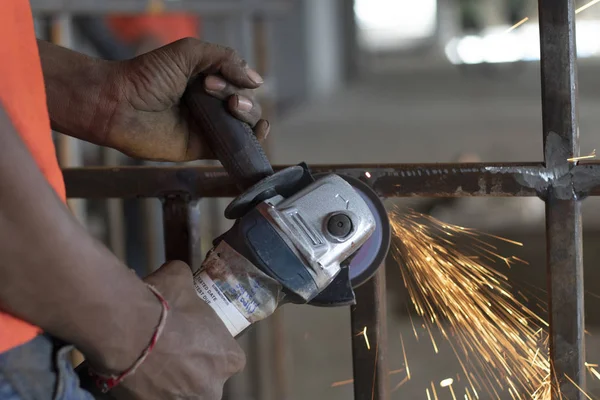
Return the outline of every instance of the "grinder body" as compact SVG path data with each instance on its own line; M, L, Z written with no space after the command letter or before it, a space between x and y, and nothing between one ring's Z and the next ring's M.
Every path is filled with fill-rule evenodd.
M199 296L214 309L234 337L238 336L250 325L272 314L277 307L286 303L307 304L326 307L355 304L353 287L361 284L373 274L387 253L390 240L390 227L385 210L378 196L367 186L348 177L333 175L314 177L304 163L275 173L250 127L231 116L222 101L206 95L201 77L189 85L183 97L182 106L187 108L209 147L242 192L227 208L225 216L236 221L231 229L216 239L200 269L194 275L194 285ZM84 363L77 368L82 386L99 398L112 398L98 390Z
M333 174L315 179L305 164L291 167L275 173L250 127L230 115L223 102L204 93L202 79L189 85L182 101L196 122L210 148L242 192L226 209L225 216L236 221L231 229L214 241L214 246L194 278L197 292L220 316L235 337L251 324L271 314L277 306L286 303L307 303L319 306L337 306L354 304L355 299L348 264L349 259L365 244L377 227L379 242L367 247L376 253L370 260L380 264L389 247L389 223L379 199L375 194L367 194L368 202L378 207L368 207L364 189L362 195L345 179ZM364 270L372 274L373 268L369 265ZM360 259L369 259L362 254Z
M337 278L344 267L343 263L365 243L375 229L376 221L368 206L350 184L337 175L329 175L311 183L289 197L279 195L263 200L236 221L231 229L216 240L201 268L194 276L196 291L219 315L234 336L238 334L251 324L271 314L277 306L288 302L300 304L313 302ZM334 296L340 304L348 304L355 300L346 274L348 284Z

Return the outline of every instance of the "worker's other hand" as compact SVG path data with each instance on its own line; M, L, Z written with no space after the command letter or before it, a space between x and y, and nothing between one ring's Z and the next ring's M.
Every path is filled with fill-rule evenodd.
M194 79L204 79L206 92L227 102L231 114L250 125L260 142L268 135L269 123L261 118L261 107L255 100L253 92L263 83L261 76L248 67L245 61L232 49L194 39L188 37L132 59L113 64L112 76L106 82L107 89L115 101L104 106L114 108L106 127L105 144L133 157L161 161L185 161L212 158L212 154L203 140L203 133L197 128L181 98L189 82Z
M245 364L245 357L243 352L212 308L199 298L194 288L191 270L184 262L174 261L164 265L144 280L159 290L169 303L170 309L164 330L155 347L135 373L127 378L111 391L111 396L117 399L155 400L188 399L216 400L221 399L224 382L242 369Z

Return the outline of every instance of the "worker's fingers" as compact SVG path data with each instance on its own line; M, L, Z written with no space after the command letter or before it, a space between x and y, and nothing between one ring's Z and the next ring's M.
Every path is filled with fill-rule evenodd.
M241 58L237 52L231 48L215 44L208 43L192 38L185 38L171 44L169 49L178 60L181 60L189 76L201 74L214 74L219 75L235 85L245 88L256 88L263 83L262 77L255 71L248 66L245 60Z
M221 77L214 75L208 75L204 81L204 87L207 93L221 100L225 100L226 99L234 94L241 92L243 89L238 88Z
M266 120L263 119L259 120L254 129L254 132L256 136L259 141L260 142L264 141L268 136L270 131L270 123Z
M226 81L220 77L212 75L205 78L204 86L207 93L221 100L227 100L229 111L237 118L245 122L254 127L261 117L262 110L260 104L254 100L254 95L251 90L241 89Z
M228 108L231 114L238 119L249 124L253 129L260 119L262 111L260 106L257 102L253 102L247 97L236 94L228 98Z

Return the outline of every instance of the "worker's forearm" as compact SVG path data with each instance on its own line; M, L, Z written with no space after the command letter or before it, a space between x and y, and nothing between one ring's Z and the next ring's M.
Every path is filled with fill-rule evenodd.
M0 103L0 309L39 326L46 331L76 345L95 365L102 365L112 370L123 370L131 365L147 345L159 319L162 306L143 283L100 243L93 239L71 215L48 184L17 134Z
M106 140L108 128L116 103L118 95L118 81L113 75L115 62L97 59L38 39L38 44L46 90L48 108L53 130L100 145L107 145Z

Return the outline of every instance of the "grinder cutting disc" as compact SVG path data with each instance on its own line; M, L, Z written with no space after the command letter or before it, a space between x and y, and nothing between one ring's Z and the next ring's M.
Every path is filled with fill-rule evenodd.
M391 229L387 212L382 201L372 189L366 184L358 179L349 176L339 175L353 186L367 204L376 220L376 229L368 240L353 257L349 265L349 273L352 286L354 288L358 287L371 278L384 261L389 250L391 237Z
M344 175L338 175L353 186L367 204L376 220L376 229L364 245L353 255L348 268L352 287L355 288L361 285L371 278L385 259L389 250L391 237L391 229L388 216L382 201L376 193L372 190L370 186L358 179ZM327 174L315 174L314 176L317 180Z

